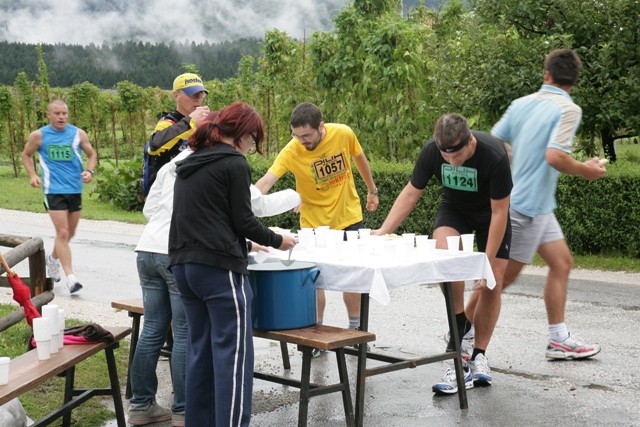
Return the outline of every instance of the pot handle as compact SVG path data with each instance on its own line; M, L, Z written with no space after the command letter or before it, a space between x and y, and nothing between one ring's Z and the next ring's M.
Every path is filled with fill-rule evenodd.
M306 285L308 280L311 279L311 284L314 285L318 278L320 273L320 271L318 268L314 267L309 270L309 274L306 276L302 286Z

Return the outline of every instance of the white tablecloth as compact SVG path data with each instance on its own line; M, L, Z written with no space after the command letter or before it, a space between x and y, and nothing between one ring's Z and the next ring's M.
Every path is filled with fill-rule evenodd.
M386 306L390 300L389 290L405 286L433 283L486 279L488 288L493 289L496 283L489 261L484 253L474 252L461 252L451 256L447 250L436 250L433 255L426 255L414 249L390 256L379 251L368 253L356 245L345 245L338 248L317 248L313 250L307 250L296 247L292 253L291 260L314 262L321 272L316 284L318 288L335 291L362 293L369 293L371 298ZM272 249L271 255L276 258L285 259L289 253Z

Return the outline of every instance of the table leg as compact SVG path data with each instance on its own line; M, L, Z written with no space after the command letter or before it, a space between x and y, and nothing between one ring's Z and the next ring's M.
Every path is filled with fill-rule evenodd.
M454 358L454 365L456 373L456 380L458 387L458 392L460 408L465 410L468 406L461 355L460 342L456 320L456 316L453 299L452 286L452 282L445 282L443 285L443 290L447 312L448 323L450 332L454 345L454 350L456 354Z
M365 387L366 374L367 346L366 344L361 344L358 349L358 359L356 381L356 393L355 416L355 425L358 427L363 427L364 409ZM369 297L369 294L362 292L361 297L360 324L360 329L363 331L368 331Z
M131 368L133 360L137 345L139 335L140 331L140 319L142 315L138 313L129 312L129 316L132 317L132 330L128 364L127 373L127 377L125 393L125 398L129 400L132 396L130 378Z

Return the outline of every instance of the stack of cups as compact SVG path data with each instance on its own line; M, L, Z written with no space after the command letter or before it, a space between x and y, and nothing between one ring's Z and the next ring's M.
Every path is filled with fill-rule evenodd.
M32 322L34 338L36 342L37 351L39 360L45 360L50 358L51 350L51 323L49 317L41 317L37 318L34 318Z
M59 319L58 320L59 312L59 307L54 304L48 304L43 306L42 307L42 314L43 318L48 318L50 323L50 332L51 336L50 353L57 353L59 349L60 338Z

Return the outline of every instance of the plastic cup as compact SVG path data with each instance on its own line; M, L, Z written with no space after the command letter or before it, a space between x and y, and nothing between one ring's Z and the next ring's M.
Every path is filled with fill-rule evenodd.
M33 332L36 343L39 360L45 360L50 358L51 350L51 325L50 318L47 317L33 318ZM58 332L57 327L56 328L56 332ZM57 341L56 346L57 348Z
M383 244L383 254L387 257L395 257L396 255L397 246L397 242L394 240L385 240Z
M362 228L358 230L359 234L359 238L362 240L369 239L371 235L371 229L367 228Z
M473 252L474 246L474 234L463 234L460 236L462 243L463 251L466 252Z
M8 357L0 357L0 385L4 385L8 383L9 376L10 358Z
M435 239L427 239L425 243L425 254L431 256L435 254L437 240Z
M426 253L427 243L428 239L429 241L429 236L427 235L416 235L415 237L416 247L417 251L422 254Z
M404 245L408 247L413 248L415 247L415 233L403 233L402 236L402 240Z
M346 233L347 241L350 242L356 242L358 238L358 231L356 230L347 230Z
M50 351L52 353L57 353L59 348L60 335L58 315L59 313L59 307L54 304L49 304L42 306L42 312L43 318L48 318L50 323L51 340Z
M49 340L36 340L37 351L39 360L45 360L50 359L51 353L51 339L47 339Z
M302 249L309 250L314 250L316 246L316 239L315 235L313 233L309 234L300 234L298 235L299 241L299 245L300 245Z
M316 228L315 232L316 240L316 247L321 248L323 248L328 247L327 243L329 231L330 231L328 226L324 226Z
M449 254L457 254L459 251L460 240L460 236L446 236Z

